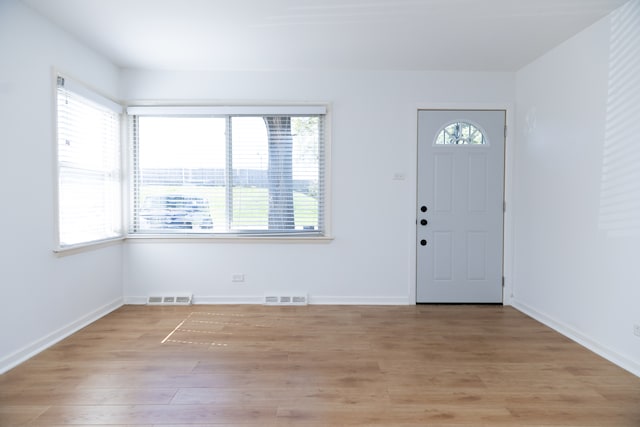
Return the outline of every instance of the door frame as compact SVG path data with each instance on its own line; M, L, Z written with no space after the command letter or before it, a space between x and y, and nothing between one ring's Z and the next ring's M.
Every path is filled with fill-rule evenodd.
M410 176L414 177L412 183L411 228L409 245L410 261L409 290L408 304L415 305L417 298L417 268L418 264L416 238L417 240L417 225L418 181L418 111L423 110L504 110L506 114L505 122L507 127L505 140L504 167L504 193L505 209L503 213L503 274L504 279L503 296L503 305L510 305L515 293L513 279L513 249L514 239L513 216L513 188L514 180L513 167L515 151L514 134L515 125L514 108L513 103L445 103L431 104L422 103L411 106L411 126L414 160Z

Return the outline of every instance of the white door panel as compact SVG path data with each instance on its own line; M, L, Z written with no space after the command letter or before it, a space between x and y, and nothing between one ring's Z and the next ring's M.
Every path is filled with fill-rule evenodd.
M417 302L438 303L502 303L504 148L505 111L420 110L418 114L418 163ZM456 144L436 143L454 140ZM444 138L439 136L445 128Z

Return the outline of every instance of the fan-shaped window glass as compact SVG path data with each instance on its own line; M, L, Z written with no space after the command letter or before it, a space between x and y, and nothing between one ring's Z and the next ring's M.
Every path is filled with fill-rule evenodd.
M455 122L446 126L438 135L436 139L436 145L483 145L487 143L487 141L482 131L472 124L465 122Z

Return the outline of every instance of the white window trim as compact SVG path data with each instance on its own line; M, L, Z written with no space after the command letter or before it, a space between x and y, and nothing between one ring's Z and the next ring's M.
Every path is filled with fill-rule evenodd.
M54 197L53 204L54 213L53 218L54 223L53 232L54 245L53 252L60 256L73 254L121 243L126 239L126 230L124 230L125 213L123 203L121 203L121 216L123 223L122 235L97 240L62 246L60 240L60 228L59 179L60 171L58 147L58 102L57 98L58 90L58 77L64 78L66 87L79 94L123 116L120 122L121 162L121 182L123 186L121 190L122 198L125 199L124 187L125 182L124 167L126 166L125 147L124 119L125 115L124 105L112 99L98 90L76 78L53 67L52 72L51 100L53 125L52 130L53 152L52 160L53 166L53 177L52 182L54 187L53 192Z
M124 236L109 239L105 239L89 242L87 242L75 245L70 245L62 247L56 247L53 251L56 255L61 256L70 255L87 251L96 249L115 245L120 244L126 240L126 235L122 235Z
M266 101L239 103L235 101L219 101L213 102L201 101L190 103L182 101L142 101L130 100L124 106L125 110L123 124L127 136L123 141L123 153L126 157L122 170L125 175L123 182L123 219L125 226L125 240L138 243L142 242L173 243L278 243L282 244L297 243L320 243L333 241L332 215L332 105L328 102L284 102L280 101L270 102ZM131 233L128 226L131 220L131 206L133 202L133 190L131 186L131 173L133 173L133 145L128 132L130 116L135 115L192 115L196 115L257 114L302 114L321 114L325 115L324 154L325 163L324 180L325 193L324 208L324 233L315 235L290 233L282 235L274 234L233 233L221 234L187 234L173 233L169 234Z
M331 104L326 102L309 103L283 102L249 102L240 104L236 102L220 102L191 103L183 105L175 102L162 102L134 101L126 103L114 100L84 82L54 68L52 72L51 102L53 119L52 138L54 149L52 160L53 165L54 201L54 245L53 252L60 257L119 244L129 241L139 243L143 242L156 243L273 243L277 244L316 243L320 244L333 241L332 222L332 130ZM282 235L229 234L221 235L193 235L175 234L171 235L133 234L128 231L129 216L132 193L129 176L131 172L131 152L132 146L128 133L128 123L130 111L137 111L136 115L157 114L160 108L165 109L163 113L168 115L187 112L204 114L288 114L292 112L310 114L325 114L324 156L325 162L324 185L325 189L324 212L324 221L325 227L323 235L298 235L294 234ZM59 239L59 196L58 181L59 171L57 141L58 125L57 96L57 76L64 77L75 91L117 112L122 112L121 130L122 176L122 208L123 236L82 243L74 245L61 246Z
M150 234L127 234L126 239L129 242L151 242L174 243L281 243L285 244L292 243L326 243L334 240L334 236L322 235L315 235L311 236L295 235L280 236L247 234L247 235L229 233L224 235L216 235L212 234L204 235L192 234L194 235L176 234L168 234L164 235Z
M128 115L144 116L148 115L159 116L171 116L175 115L194 116L239 115L315 115L327 115L327 105L296 105L288 104L286 105L213 105L178 106L167 105L145 106L129 106L126 110Z

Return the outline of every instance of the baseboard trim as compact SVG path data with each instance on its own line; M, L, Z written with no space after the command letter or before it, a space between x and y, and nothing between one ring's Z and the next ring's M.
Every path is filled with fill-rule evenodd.
M317 296L309 295L309 304L326 305L410 305L408 297L343 297ZM192 304L264 304L264 296L200 296L194 295ZM147 302L147 296L128 296L124 298L124 304L131 305L145 305Z
M220 304L262 304L264 301L264 297L246 296L194 296L194 304L213 304L211 305Z
M408 297L371 297L357 296L349 297L317 296L309 295L309 304L328 305L409 305L410 303Z
M60 341L122 306L124 303L122 298L117 298L116 300L104 305L93 311L39 339L9 355L0 359L0 375L10 370Z
M146 305L148 300L148 297L144 296L125 296L123 299L125 305Z
M609 349L600 343L577 331L564 323L559 321L544 313L522 302L512 299L511 302L512 307L516 309L560 333L618 366L639 377L640 377L640 364L625 357Z
M209 304L213 305L218 304L262 304L264 301L264 297L230 296L200 296L194 295L192 301L192 305L204 305ZM124 304L129 305L147 305L147 296L128 296L124 298Z

